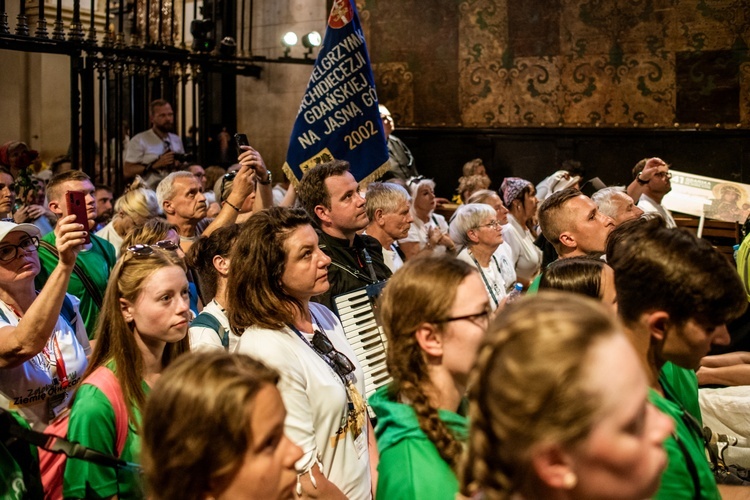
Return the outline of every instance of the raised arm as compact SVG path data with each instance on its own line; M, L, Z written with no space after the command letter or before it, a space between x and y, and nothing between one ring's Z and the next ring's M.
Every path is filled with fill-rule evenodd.
M664 161L659 158L654 157L649 159L643 169L639 174L627 187L627 194L631 196L631 197L636 205L645 189L645 187L653 176L657 173L660 166L667 165Z
M217 229L221 227L235 223L240 210L246 198L252 193L255 188L256 169L263 164L262 158L257 151L248 146L244 146L245 151L237 158L241 167L234 178L231 191L221 209L219 214L203 232L201 236L207 236Z
M55 230L57 249L60 255L58 263L48 278L44 287L20 320L16 326L6 326L0 329L0 368L10 368L18 366L41 352L49 339L58 320L70 278L78 253L85 241L85 233L83 226L75 223L75 215L70 215L59 220Z

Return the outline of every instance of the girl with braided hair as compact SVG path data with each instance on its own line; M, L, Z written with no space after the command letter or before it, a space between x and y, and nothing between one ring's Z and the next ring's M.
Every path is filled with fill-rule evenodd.
M378 418L376 434L380 456L377 498L411 498L454 499L458 488L455 468L467 437L468 423L463 411L468 375L474 363L487 326L490 309L488 297L478 273L473 266L447 255L430 255L408 261L388 282L380 303L381 320L388 341L387 364L393 380L370 397L369 401Z
M674 428L672 421L648 402L648 382L635 351L610 313L591 299L572 293L542 292L510 304L492 323L469 383L470 418L471 422L469 448L461 467L461 493L468 497L487 499L581 499L585 498L634 499L649 498L656 491L667 462L663 443Z

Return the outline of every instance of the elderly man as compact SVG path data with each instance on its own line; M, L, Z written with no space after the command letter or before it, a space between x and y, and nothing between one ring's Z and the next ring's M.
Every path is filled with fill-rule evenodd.
M669 170L669 165L659 158L647 158L638 162L632 170L634 179L626 190L630 196L645 213L658 213L666 222L668 227L673 228L677 226L671 214L661 203L665 195L671 191L671 174Z
M305 173L297 189L300 202L319 227L318 234L320 247L332 260L328 273L330 285L328 292L312 299L332 309L334 296L386 279L391 276L391 270L384 264L381 243L371 236L356 234L368 225L369 221L365 208L365 199L360 195L358 183L349 171L350 165L347 161L336 160L313 167Z
M663 474L656 499L692 499L747 498L746 487L717 485L705 455L695 370L713 345L726 345L731 341L725 324L742 314L747 306L745 292L737 274L725 258L708 243L685 230L666 228L664 221L656 217L646 220L640 219L626 222L614 230L607 245L607 260L614 270L619 313L629 339L638 353L649 380L651 403L674 420L676 433L664 443L669 458L667 468Z
M154 189L158 183L171 172L181 167L182 163L174 155L184 155L185 151L180 137L172 132L174 125L174 114L170 103L160 98L150 103L150 114L151 128L135 135L129 142L125 156L123 172L125 179L129 180L138 175L142 176L150 188Z
M404 264L403 255L398 246L397 240L405 238L408 234L413 218L410 211L410 198L406 189L396 184L375 182L369 184L366 196L366 212L370 222L366 228L366 234L378 240L382 247L383 259L386 265L393 273Z
M548 197L540 206L538 214L540 227L546 239L554 246L559 258L564 258L594 254L602 254L605 250L607 237L615 225L613 219L599 211L596 204L589 198L576 189L569 188L557 192Z
M160 182L156 190L158 201L168 222L176 225L181 241L180 245L185 253L200 236L207 236L217 228L236 222L246 198L256 189L256 177L259 178L258 183L266 192L256 198L256 208L260 210L264 206L270 206L271 201L270 182L270 173L267 169L260 154L247 145L238 159L241 167L234 176L232 191L223 202L224 203L217 217L212 220L205 217L208 209L201 182L194 174L186 171L173 172Z
M384 180L395 178L399 179L405 183L411 178L419 175L416 167L414 158L411 152L404 142L392 134L395 129L395 124L392 116L389 110L383 105L379 105L379 109L389 152L390 170L381 178Z
M636 205L633 200L627 193L626 189L621 186L612 186L600 190L594 193L591 198L597 205L601 213L612 218L616 227L623 222L640 217L645 212Z
M93 338L96 324L110 272L116 261L115 248L107 241L94 235L90 234L90 242L76 257L76 268L71 276L68 287L68 292L80 299L79 310L89 338ZM83 171L71 170L53 176L47 186L48 208L59 218L69 215L65 195L67 191L77 191L85 194L89 230L91 234L95 224L96 212L95 188L89 177ZM35 279L36 287L40 290L56 266L59 259L55 246L55 234L53 230L45 235L39 248L39 256L42 269Z

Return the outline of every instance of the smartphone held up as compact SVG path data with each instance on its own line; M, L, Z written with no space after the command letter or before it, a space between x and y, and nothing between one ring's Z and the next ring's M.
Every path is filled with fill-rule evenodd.
M90 243L90 239L86 200L86 193L79 191L67 191L65 196L68 214L71 214L77 216L75 222L82 225L85 229L86 233L85 240L86 245Z

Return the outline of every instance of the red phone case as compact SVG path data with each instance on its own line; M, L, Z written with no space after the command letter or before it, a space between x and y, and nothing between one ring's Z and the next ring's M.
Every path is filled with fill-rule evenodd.
M82 224L87 232L85 239L87 244L90 243L90 239L86 201L86 194L80 191L66 191L66 201L68 214L72 214L76 216L76 223Z

